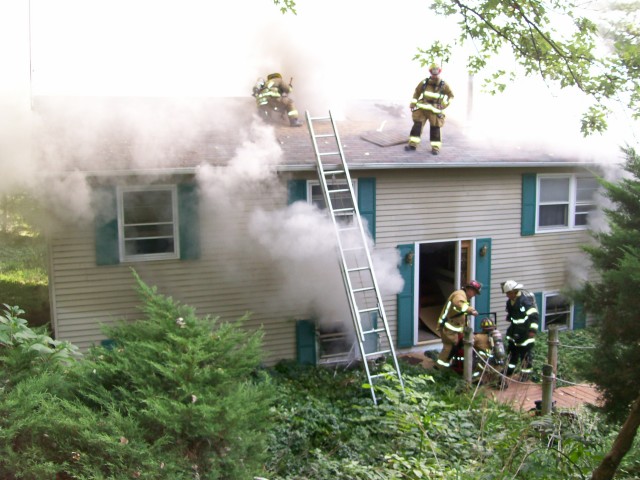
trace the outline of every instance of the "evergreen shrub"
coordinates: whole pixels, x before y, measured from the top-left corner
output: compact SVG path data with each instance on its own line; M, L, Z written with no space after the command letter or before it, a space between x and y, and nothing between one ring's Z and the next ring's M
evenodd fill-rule
M261 369L261 332L249 333L242 328L243 319L227 324L210 317L199 318L191 307L182 305L145 284L134 272L143 304L144 319L106 329L112 344L91 349L83 360L51 374L36 374L7 390L0 400L0 478L50 479L231 479L250 478L261 469L265 456L267 434L271 426L272 382Z

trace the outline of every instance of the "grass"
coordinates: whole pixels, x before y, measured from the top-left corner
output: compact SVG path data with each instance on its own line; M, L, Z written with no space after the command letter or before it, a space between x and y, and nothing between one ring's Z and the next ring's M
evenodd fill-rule
M50 320L49 303L48 280L46 265L46 241L41 235L8 233L0 232L0 303L13 306L18 305L26 312L25 317L31 326L39 326L47 324Z

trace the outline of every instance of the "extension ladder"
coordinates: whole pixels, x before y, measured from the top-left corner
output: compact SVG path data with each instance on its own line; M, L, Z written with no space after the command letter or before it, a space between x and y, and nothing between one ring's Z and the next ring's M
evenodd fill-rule
M369 250L370 237L366 234L360 215L351 177L347 166L335 122L329 110L329 117L312 117L307 110L306 117L316 158L318 175L326 206L332 220L336 232L340 267L356 334L357 342L366 373L373 401L378 405L373 383L378 379L386 377L391 373L372 373L369 362L389 355L393 358L394 372L404 392L404 387L377 281L375 275Z

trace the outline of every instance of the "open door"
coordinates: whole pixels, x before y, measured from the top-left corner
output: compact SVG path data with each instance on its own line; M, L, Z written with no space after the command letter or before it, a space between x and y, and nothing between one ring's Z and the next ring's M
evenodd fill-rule
M418 304L417 343L422 343L439 340L439 334L437 330L439 315L444 304L452 292L469 281L473 273L471 269L472 261L471 240L455 241L423 243L419 245Z

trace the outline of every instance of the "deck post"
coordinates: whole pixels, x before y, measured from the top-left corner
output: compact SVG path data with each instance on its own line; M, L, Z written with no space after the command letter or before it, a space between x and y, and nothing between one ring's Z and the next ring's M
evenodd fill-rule
M542 368L542 397L541 414L544 415L551 413L552 408L553 395L555 379L555 375L553 371L553 367L549 364L544 364Z
M548 329L548 349L547 362L552 366L554 374L557 374L558 351L559 341L559 331L557 325L550 325Z
M473 364L473 329L469 326L464 326L464 337L463 341L464 345L464 353L463 374L464 380L469 386L472 382Z

